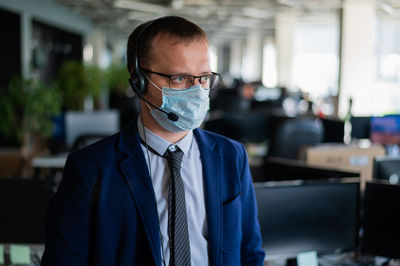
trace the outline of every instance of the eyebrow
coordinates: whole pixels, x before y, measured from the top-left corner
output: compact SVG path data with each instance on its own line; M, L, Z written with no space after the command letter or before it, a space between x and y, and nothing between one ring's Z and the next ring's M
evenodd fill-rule
M186 75L193 76L197 76L199 75L193 75L189 73L185 72L183 73L174 73L169 75ZM212 74L212 71L207 71L200 73L199 76L200 76Z

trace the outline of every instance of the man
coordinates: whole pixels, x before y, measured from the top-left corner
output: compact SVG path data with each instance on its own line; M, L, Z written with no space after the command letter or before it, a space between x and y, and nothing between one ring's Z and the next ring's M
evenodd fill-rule
M141 115L118 134L78 151L72 152L67 161L62 182L48 210L46 229L46 246L41 265L238 265L263 265L264 253L261 248L261 240L254 194L246 154L242 145L227 138L198 129L208 109L208 93L218 80L218 75L210 71L207 36L198 26L180 17L164 17L141 25L129 37L127 55L132 87L141 99Z

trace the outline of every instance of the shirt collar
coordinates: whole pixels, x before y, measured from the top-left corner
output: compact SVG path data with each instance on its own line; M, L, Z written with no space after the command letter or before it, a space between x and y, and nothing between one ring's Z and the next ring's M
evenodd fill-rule
M143 124L139 116L137 120L137 126L140 137L143 141L155 151L159 154L161 155L165 154L165 153L169 146L174 145L178 146L180 149L184 154L188 154L190 148L193 140L193 132L192 130L184 137L179 141L176 143L171 143L163 138L159 136L147 128L143 126ZM143 129L144 127L144 131L143 133Z

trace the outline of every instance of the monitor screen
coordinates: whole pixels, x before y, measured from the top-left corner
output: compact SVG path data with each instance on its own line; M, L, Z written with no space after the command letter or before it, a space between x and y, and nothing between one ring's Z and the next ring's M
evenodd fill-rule
M380 156L382 157L375 157L374 159L373 172L373 178L376 179L387 180L391 183L393 184L400 183L400 157L384 156Z
M119 131L119 114L117 110L105 110L103 111L90 112L70 111L66 112L65 116L66 144L68 148L72 148L77 140L80 136L91 135L95 135L103 137L111 135Z
M400 144L400 115L387 115L389 116L377 117L372 117L370 123L370 138L372 142L384 144Z
M370 121L371 117L367 116L365 117L351 117L351 137L355 139L368 139L370 136Z
M367 183L364 200L363 236L361 244L362 252L368 254L398 259L400 259L400 186L386 183L374 183Z
M260 183L255 185L255 190L259 213L259 220L261 228L263 241L263 247L266 252L267 256L276 255L290 256L305 251L317 251L321 253L327 253L335 251L343 251L356 249L358 242L359 200L359 181L349 183L327 183L277 186L267 186Z
M344 122L340 120L324 118L320 120L323 122L324 131L324 135L323 142L326 143L343 143L344 137Z

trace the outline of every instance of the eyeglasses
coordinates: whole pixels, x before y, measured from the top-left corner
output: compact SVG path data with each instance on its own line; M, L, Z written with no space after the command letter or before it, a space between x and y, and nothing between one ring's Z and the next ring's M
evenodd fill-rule
M173 89L182 90L191 87L194 83L197 78L202 88L207 89L212 89L216 87L218 83L220 76L220 74L213 72L209 74L204 75L200 76L195 76L183 74L175 75L169 75L152 71L147 69L143 69L144 72L155 74L169 79L169 88Z

